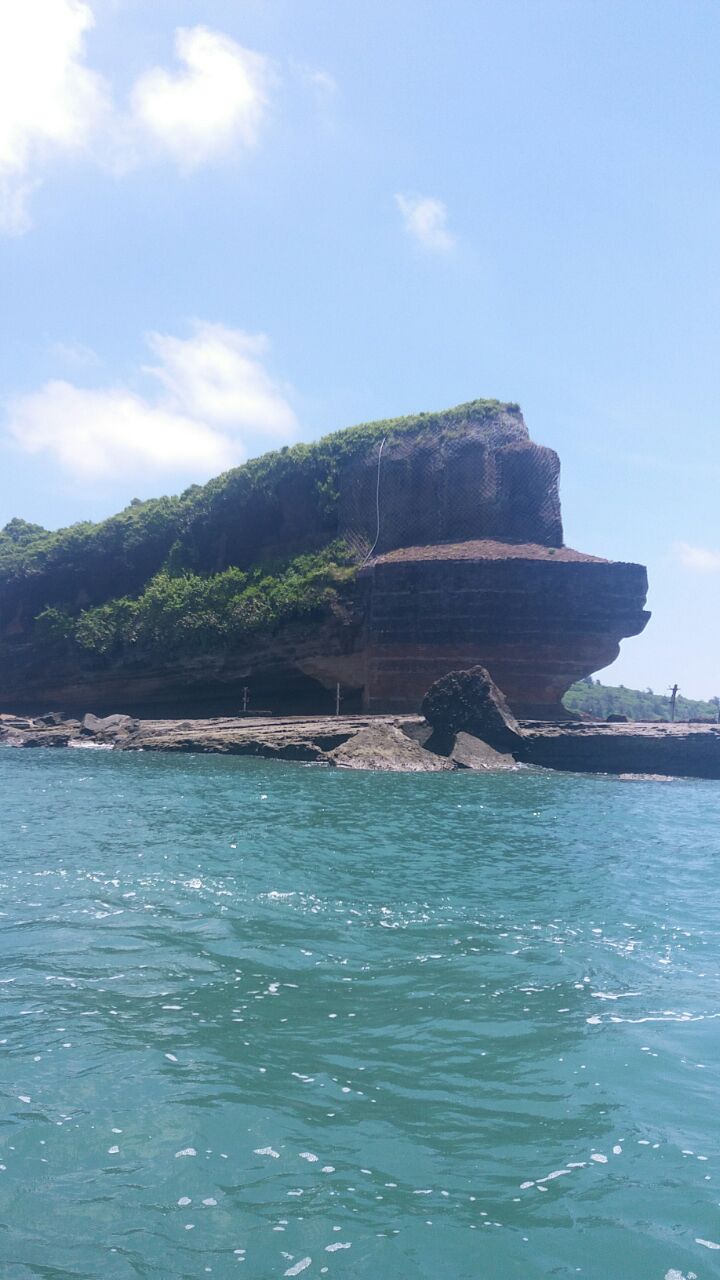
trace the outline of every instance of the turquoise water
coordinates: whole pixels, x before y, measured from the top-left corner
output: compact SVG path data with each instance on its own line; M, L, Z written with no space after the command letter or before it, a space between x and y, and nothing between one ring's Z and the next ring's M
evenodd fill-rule
M4 1280L151 1277L315 1277L539 1280L578 1275L595 1280L703 1280L720 1274L720 912L720 786L703 782L652 783L545 774L385 776L209 757L1 750L0 1085L0 1273Z

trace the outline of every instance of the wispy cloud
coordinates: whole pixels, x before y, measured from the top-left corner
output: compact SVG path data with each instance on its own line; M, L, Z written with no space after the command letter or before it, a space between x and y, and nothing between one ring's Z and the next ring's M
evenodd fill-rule
M406 232L422 247L435 253L446 254L452 250L455 244L455 238L447 228L447 208L443 201L434 197L397 193L394 198L401 215Z
M692 571L702 573L720 572L720 550L702 547L695 547L684 542L677 542L674 548L674 556L684 567Z
M265 337L198 321L189 338L155 333L146 340L158 363L144 369L161 387L156 395L142 395L126 385L87 389L64 380L50 380L37 391L14 397L8 402L6 426L9 437L25 452L53 457L67 472L81 479L140 473L147 468L170 475L185 474L200 480L246 459L248 436L262 445L290 443L297 435L297 422L292 408L269 374L264 363L268 345Z
M101 364L100 358L95 350L87 345L76 341L58 341L51 344L50 350L55 359L67 367L75 369L86 369L96 367Z
M295 69L303 83L308 86L314 96L318 107L325 107L334 102L339 94L339 86L334 76L328 71L322 68L313 67L303 63L295 63Z
M189 170L257 144L268 112L275 75L271 61L225 35L202 26L175 30L176 69L153 66L138 76L125 106L115 104L109 82L87 64L86 37L96 23L91 5L81 0L7 0L0 15L0 232L19 235L30 227L29 200L53 164L63 157L85 157L121 173L162 154L168 156L180 169Z

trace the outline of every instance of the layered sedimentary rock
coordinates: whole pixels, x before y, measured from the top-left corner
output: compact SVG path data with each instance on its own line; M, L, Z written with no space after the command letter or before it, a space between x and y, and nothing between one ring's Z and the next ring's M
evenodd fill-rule
M620 639L641 632L649 615L643 610L647 589L646 571L641 565L612 563L568 549L529 544L509 546L501 543L473 540L462 544L408 548L380 557L371 569L367 632L368 706L396 711L415 710L428 687L443 674L478 664L486 667L518 716L551 717L563 714L560 699L571 683L611 663L618 656Z
M518 407L480 400L447 412L350 429L318 443L271 454L177 498L139 505L102 524L33 537L0 571L0 705L15 710L124 710L136 715L206 715L237 710L248 688L253 707L288 713L331 711L339 683L344 710L416 712L430 683L450 670L483 664L504 692L517 715L548 717L561 715L560 698L570 684L612 662L622 637L637 634L645 624L646 575L641 565L611 563L564 548L559 499L557 454L531 441ZM130 631L93 647L68 637L70 624L121 596L132 605L159 572L207 578L236 566L243 572L329 547L336 539L354 554L356 572L312 605L280 619L198 645L151 643ZM36 620L49 611L65 621L64 640Z

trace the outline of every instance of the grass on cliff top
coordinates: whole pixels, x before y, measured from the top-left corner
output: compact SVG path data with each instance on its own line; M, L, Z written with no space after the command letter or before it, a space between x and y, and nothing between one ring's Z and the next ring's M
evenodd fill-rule
M234 566L215 575L175 574L164 568L153 577L139 596L118 598L74 614L52 606L38 616L36 632L39 643L55 647L58 641L90 654L131 657L133 652L155 658L181 653L222 651L261 633L271 633L279 626L295 620L327 615L339 601L341 588L353 579L357 570L345 545L337 542L314 554L300 556L280 564L244 572Z
M319 517L331 515L337 505L336 476L340 463L388 435L456 434L468 424L488 427L489 434L502 417L516 417L518 429L524 431L518 404L477 399L441 412L420 414L355 426L332 433L311 444L302 443L263 455L210 480L205 486L193 485L180 495L133 502L120 513L98 523L85 521L53 532L15 517L0 532L0 588L2 583L57 569L79 567L84 560L100 560L109 554L128 560L139 555L146 560L152 573L192 524L208 525L228 504L242 503L258 492L272 493L288 474L299 469L308 472L315 478Z

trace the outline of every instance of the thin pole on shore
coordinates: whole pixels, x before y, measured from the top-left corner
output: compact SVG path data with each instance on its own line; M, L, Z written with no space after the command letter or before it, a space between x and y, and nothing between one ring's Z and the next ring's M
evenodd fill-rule
M249 691L248 686L243 686L243 697L242 710L244 714L247 712L249 697Z
M338 716L340 715L341 692L341 687L339 681L336 684L336 696L335 715Z
M679 690L678 684L674 683L670 690L671 697L670 698L670 714L671 722L675 721L677 695Z

